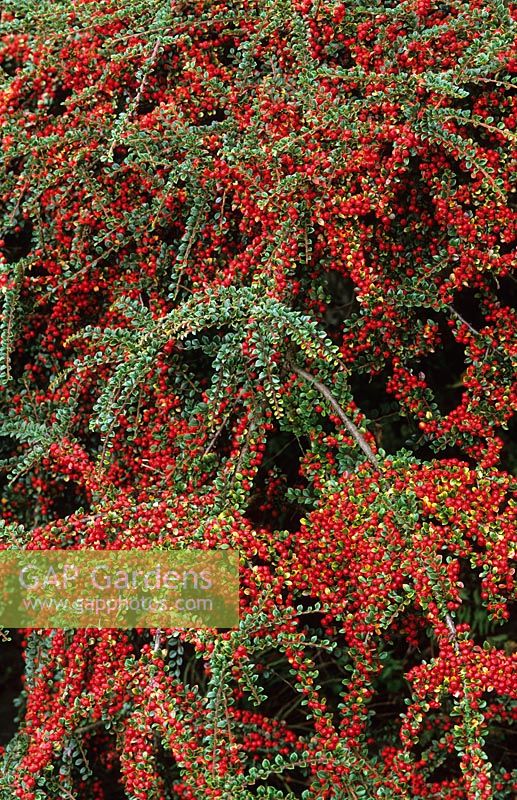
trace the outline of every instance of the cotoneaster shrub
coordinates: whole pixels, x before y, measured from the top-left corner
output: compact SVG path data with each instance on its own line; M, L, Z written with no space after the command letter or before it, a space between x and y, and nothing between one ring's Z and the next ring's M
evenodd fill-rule
M25 668L17 733L3 750L2 798L53 799L335 798L510 799L516 791L517 662L510 618L515 602L515 446L508 431L516 405L515 214L515 6L505 0L371 0L203 0L199 1L4 0L1 15L0 66L2 256L2 449L4 464L2 548L238 548L241 555L241 622L238 630L22 631Z

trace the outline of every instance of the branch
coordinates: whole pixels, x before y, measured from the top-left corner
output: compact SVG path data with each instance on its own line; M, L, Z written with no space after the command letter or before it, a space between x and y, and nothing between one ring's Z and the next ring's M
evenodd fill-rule
M376 469L380 469L379 463L373 451L357 427L345 413L328 388L312 375L303 369L291 364L292 370L307 381L313 384L328 402L339 417L347 430L362 450L370 462Z
M450 638L453 644L453 649L454 647L455 652L459 652L459 648L457 640L457 632L456 627L454 621L452 617L448 612L445 616L445 621L450 633Z
M75 737L75 736L84 734L90 732L99 728L104 725L104 720L97 720L97 721L77 727L77 728L70 732L70 735Z
M478 336L480 335L479 331L478 331L463 318L460 313L455 310L452 306L449 306L450 310L459 321L467 326L470 331L475 335Z

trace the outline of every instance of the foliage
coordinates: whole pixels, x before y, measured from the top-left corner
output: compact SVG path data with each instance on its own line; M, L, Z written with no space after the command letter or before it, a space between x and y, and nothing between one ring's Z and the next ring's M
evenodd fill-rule
M502 0L348 0L120 0L3 0L0 46L2 318L0 443L4 467L2 548L238 547L241 557L241 619L238 631L24 631L25 671L18 732L3 752L2 798L115 798L118 784L130 800L193 798L455 798L507 800L517 789L510 731L517 712L517 662L509 617L515 599L515 449L507 432L517 403L513 180L515 176L515 6Z

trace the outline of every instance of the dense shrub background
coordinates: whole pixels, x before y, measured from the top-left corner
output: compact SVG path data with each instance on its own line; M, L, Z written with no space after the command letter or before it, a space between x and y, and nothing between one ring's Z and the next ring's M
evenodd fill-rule
M1 13L0 55L2 318L0 447L4 464L2 548L238 547L241 555L241 625L237 631L12 631L23 652L23 684L8 683L17 696L17 725L3 750L2 797L157 800L184 798L513 798L515 790L517 667L515 638L515 434L517 327L515 304L515 6L502 0L313 1L4 0ZM2 643L16 674L16 647Z

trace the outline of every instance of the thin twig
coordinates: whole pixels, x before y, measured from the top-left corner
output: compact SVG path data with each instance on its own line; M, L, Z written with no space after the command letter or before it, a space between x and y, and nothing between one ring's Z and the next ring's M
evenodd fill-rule
M81 735L102 727L104 723L103 719L95 722L81 726L77 728L73 731L73 736Z
M225 186L223 192L221 206L219 224L219 233L223 232L222 231L223 218L226 199L227 193L227 186Z
M328 402L339 417L347 430L354 439L365 454L368 459L376 469L380 469L379 463L373 451L357 427L344 412L341 407L328 388L315 377L303 369L291 363L292 370L307 381L313 384Z
M457 640L457 632L456 627L454 621L452 617L448 612L445 616L445 621L451 635L451 638L455 652L457 653L459 652L459 648Z
M157 653L160 648L162 631L161 628L157 628L156 630L153 648L153 653Z
M474 335L478 336L480 335L479 331L478 331L464 319L460 313L455 310L451 305L450 307L451 311L461 323L465 324L468 328Z
M227 413L224 418L223 421L216 431L207 445L202 455L204 457L210 453L217 440L223 431L227 423L229 416L230 418L230 413Z
M135 98L133 102L135 108L137 107L139 102L141 98L148 74L146 71L143 76L140 84ZM161 37L158 37L156 41L152 52L149 61L151 68L161 43Z
M189 257L201 224L202 213L200 211L197 216L186 247L185 253L178 265L179 267L187 265ZM183 272L180 268L173 299L175 301L179 291L183 274Z

